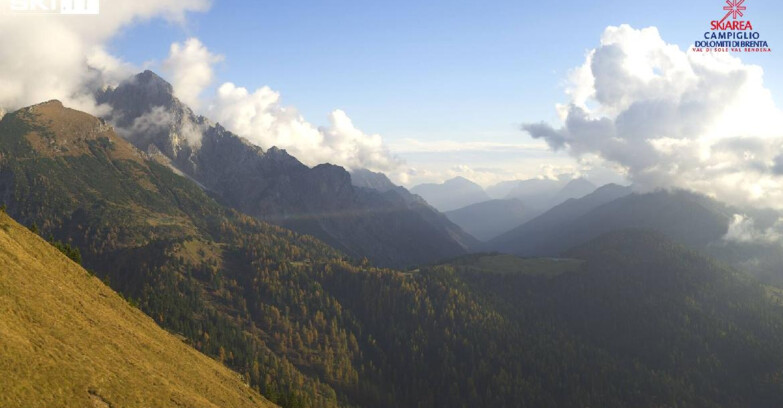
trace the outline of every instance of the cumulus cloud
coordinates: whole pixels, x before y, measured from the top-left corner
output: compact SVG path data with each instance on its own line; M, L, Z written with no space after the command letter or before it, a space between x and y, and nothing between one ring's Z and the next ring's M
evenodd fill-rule
M557 107L564 126L556 128L544 123L523 125L523 129L535 138L544 139L553 150L564 150L576 157L594 155L622 167L632 181L642 189L678 187L698 191L734 204L783 208L783 180L780 176L783 160L780 155L783 147L783 117L763 83L763 70L757 66L745 64L738 58L722 53L699 53L681 50L663 40L656 28L637 29L625 25L606 28L598 48L588 52L584 64L571 72L566 93L570 101Z
M206 87L212 83L214 75L213 70L213 65L223 60L222 56L213 54L196 38L190 38L182 44L176 43L171 44L169 57L164 61L163 68L169 75L177 97L192 108L197 110L200 106L199 97Z
M725 241L741 243L754 243L769 244L780 243L783 236L783 220L779 219L773 225L766 227L757 226L754 219L744 214L735 214L729 224L728 232L724 237Z
M171 112L162 107L154 107L154 109L135 119L129 128L124 128L118 127L117 130L121 135L127 139L131 139L140 135L145 136L157 134L161 132L171 135L173 144L180 145L180 141L185 141L190 146L196 147L200 146L203 134L205 130L205 124L194 123L187 116L183 117L177 117Z
M403 163L391 154L384 144L380 134L367 134L356 128L345 112L336 109L329 116L329 126L317 127L306 120L302 116L295 108L283 106L280 100L280 94L267 87L261 88L252 93L231 83L226 83L219 87L210 111L210 116L231 130L265 149L274 146L285 149L306 164L313 165L327 162L344 166L350 169L365 168L375 171L390 172L398 172Z
M203 11L209 7L209 0L156 0L102 1L100 15L78 16L44 15L24 16L10 13L10 0L0 0L0 36L3 40L0 50L0 105L7 110L12 110L28 105L56 98L73 107L98 114L101 110L96 107L89 88L124 76L125 65L105 51L105 45L119 30L133 23L159 17L175 22L182 22L187 11Z
M386 173L398 180L404 180L406 176L403 162L389 151L380 135L366 133L357 128L347 114L341 110L332 111L328 117L328 126L319 127L309 122L293 107L283 105L279 93L265 86L252 92L229 81L218 87L215 95L200 100L200 93L213 83L213 66L223 58L212 53L198 39L192 38L181 44L176 43L171 46L170 54L164 65L171 78L175 93L184 102L192 106L208 105L204 113L211 119L219 122L226 128L263 148L278 147L286 150L304 163L312 166L323 163L332 163L351 169L365 168Z
M407 186L412 186L425 183L439 183L455 177L464 177L483 186L490 186L503 181L520 180L543 177L548 178L555 178L565 175L570 178L586 175L598 183L621 182L621 177L617 172L606 169L602 163L593 157L576 160L563 153L550 154L548 146L543 142L514 143L486 141L424 140L407 138L388 143L389 148L396 153L404 154L409 169L400 183Z
M377 134L367 134L355 127L352 121L343 110L335 110L329 114L329 126L319 128L319 132L323 135L324 139L323 147L330 151L329 156L336 157L338 161L351 168L365 167L371 170L389 172L399 172L403 163L398 157L394 156L384 144L382 137Z
M158 0L102 1L100 15L78 16L44 15L24 16L9 13L11 0L0 0L0 37L4 38L0 51L0 110L10 110L52 99L60 99L68 106L98 115L107 114L108 106L96 106L93 96L96 89L117 84L138 70L107 52L105 44L124 27L153 18L163 18L173 23L184 24L187 12L204 11L210 6L210 0ZM222 85L214 97L201 99L200 94L214 82L214 67L223 57L213 53L195 37L180 43L171 44L169 56L162 65L178 96L184 102L199 111L204 100L211 102L204 112L230 129L265 148L276 146L287 149L301 160L312 165L329 162L352 168L364 167L377 171L400 173L401 161L389 153L379 135L367 134L356 128L345 112L337 110L328 115L329 125L319 128L309 123L293 108L281 105L279 94L266 87L252 92L229 83ZM133 126L170 126L161 111L153 111L138 120ZM186 129L182 137L198 144L199 128Z

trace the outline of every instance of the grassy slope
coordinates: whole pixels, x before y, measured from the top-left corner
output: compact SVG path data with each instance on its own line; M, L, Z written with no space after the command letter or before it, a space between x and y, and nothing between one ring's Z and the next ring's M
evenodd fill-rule
M111 406L260 407L273 406L245 385L237 374L194 350L160 328L150 318L134 308L100 281L69 260L44 241L16 223L5 214L0 214L0 341L0 406L29 407L53 406L64 407Z

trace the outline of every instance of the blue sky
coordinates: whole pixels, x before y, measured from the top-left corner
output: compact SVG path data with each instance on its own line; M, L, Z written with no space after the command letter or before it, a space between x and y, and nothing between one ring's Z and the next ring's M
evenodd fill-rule
M586 51L597 46L605 27L626 23L638 28L656 26L666 41L687 48L706 31L710 20L722 17L722 0L675 1L421 1L259 1L215 0L207 13L190 14L184 27L156 20L129 27L110 43L111 52L139 66L152 62L152 67L167 57L170 44L196 36L213 52L226 57L216 68L217 84L229 81L252 90L266 85L281 93L285 105L294 105L311 123L322 124L333 109L345 110L357 127L368 133L380 133L391 147L407 137L419 140L488 141L503 143L527 143L532 141L518 129L522 123L544 121L556 123L555 103L565 102L564 79L569 70L582 64ZM783 13L783 4L778 1L747 0L748 17L773 47L783 43L779 20ZM742 55L743 62L758 64L765 68L765 83L779 101L783 87L780 51L762 55ZM459 157L466 165L483 166L491 158ZM444 159L412 154L401 158L412 162Z

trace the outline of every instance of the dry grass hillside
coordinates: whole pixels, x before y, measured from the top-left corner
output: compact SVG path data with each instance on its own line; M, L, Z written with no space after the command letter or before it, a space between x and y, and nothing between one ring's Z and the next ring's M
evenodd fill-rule
M150 318L131 306L117 294L41 239L0 211L0 391L0 407L269 407L274 406L246 386L239 376L215 361L199 353L157 326Z

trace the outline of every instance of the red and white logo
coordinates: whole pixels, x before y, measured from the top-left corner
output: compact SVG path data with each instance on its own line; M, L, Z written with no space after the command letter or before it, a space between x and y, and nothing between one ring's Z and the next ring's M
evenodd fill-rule
M747 0L726 0L723 8L724 14L720 20L714 20L710 22L710 30L705 32L702 39L695 41L692 51L701 53L718 52L734 52L757 53L762 52L766 53L772 51L768 42L764 40L759 32L754 30L752 22L744 19L748 9L746 5Z
M711 30L715 31L716 30L725 31L729 30L740 31L753 30L752 23L749 21L738 21L739 17L744 17L744 13L747 9L747 7L743 5L746 0L726 0L727 5L722 8L726 13L724 17L720 20L715 20L711 22ZM727 20L731 17L730 21Z
M721 22L725 21L730 15L735 21L740 17L744 17L743 11L747 10L747 7L742 5L746 0L726 0L727 6L723 6L723 10L729 11L728 12L721 21Z

